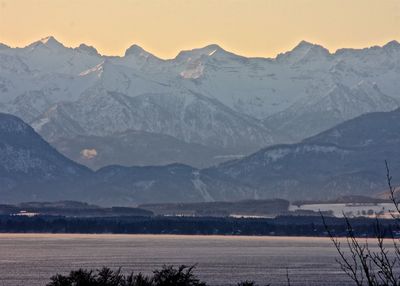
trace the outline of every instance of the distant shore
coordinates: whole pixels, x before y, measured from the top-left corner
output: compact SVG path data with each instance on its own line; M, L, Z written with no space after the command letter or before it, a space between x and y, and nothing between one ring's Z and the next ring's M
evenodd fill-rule
M92 234L148 234L155 235L159 234L172 235L213 235L254 236L287 236L310 237L327 237L326 229L320 216L281 216L274 218L244 218L222 217L167 217L163 216L145 217L102 217L80 218L57 216L36 216L32 217L18 216L0 216L0 233L41 233ZM356 235L360 237L374 237L376 220L367 218L351 218L351 222L355 229ZM346 236L346 225L343 218L326 217L327 224L337 236ZM388 219L381 219L381 225L386 228L392 228L396 226L396 221Z

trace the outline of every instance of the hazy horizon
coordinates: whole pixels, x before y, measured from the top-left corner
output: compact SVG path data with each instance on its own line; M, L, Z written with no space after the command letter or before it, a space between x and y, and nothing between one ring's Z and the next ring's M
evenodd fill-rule
M280 55L293 50L299 45L304 42L310 44L314 45L319 46L328 50L330 54L334 54L338 51L345 49L349 49L360 50L367 49L375 47L379 47L381 48L393 42L400 43L396 39L380 44L372 44L369 46L355 48L349 47L340 47L334 50L330 50L326 47L317 42L313 42L306 40L302 40L289 49L280 51L275 55L269 57L257 56L250 56L243 54L233 53L239 56L250 58L257 58L274 59ZM154 56L163 60L170 60L174 59L178 56L180 52L185 51L200 49L215 45L228 52L234 53L232 51L217 43L210 43L200 46L194 46L185 50L180 50L173 56L169 58L165 58L161 57L157 54L151 52L144 47L139 45L133 42L131 45L127 47L125 51L126 51L133 46L137 46L148 52ZM52 35L48 35L34 41L23 46L12 46L7 43L1 42L0 43L5 45L13 49L25 48L40 41L44 42L51 38L60 43L66 48L70 48L72 49L79 48L80 45L86 45L88 44L83 42L75 46L71 46L67 45L61 41L56 37ZM99 51L98 51L96 46L89 46L95 49L101 56L108 57L123 57L124 55L103 54Z
M384 1L370 0L340 1L320 1L310 0L288 1L257 0L253 1L233 0L215 1L211 0L199 1L121 1L115 6L106 1L52 1L44 0L40 1L2 0L0 4L0 42L15 47L25 46L41 38L51 35L67 46L78 46L81 42L95 47L103 55L122 55L129 46L135 43L153 54L165 59L172 58L180 51L215 43L234 53L250 57L274 57L280 52L289 50L302 40L320 44L332 52L340 48L358 48L384 44L392 40L400 40L400 2L393 0Z

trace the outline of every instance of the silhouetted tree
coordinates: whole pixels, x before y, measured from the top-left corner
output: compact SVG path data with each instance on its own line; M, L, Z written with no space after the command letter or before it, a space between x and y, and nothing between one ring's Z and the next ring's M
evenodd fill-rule
M64 276L59 274L56 275L50 278L51 282L46 285L50 286L70 286L72 283L69 277Z
M152 286L152 278L144 275L141 273L134 275L133 273L126 277L126 279L125 284L122 286Z
M202 282L193 274L193 269L196 267L194 266L187 267L189 266L182 265L177 269L172 266L165 266L160 270L154 271L153 284L159 286L206 286L206 283Z
M154 271L152 276L146 276L141 273L137 274L123 275L121 272L121 268L115 271L105 267L99 270L95 273L92 271L81 269L75 271L71 271L69 275L65 276L58 274L52 277L51 278L51 282L46 285L49 286L206 286L206 283L199 280L193 273L195 266L191 266L189 267L183 265L177 268L170 266L163 266L162 269Z
M399 239L395 238L393 230L382 228L381 224L377 218L376 222L375 237L377 250L372 250L368 241L362 242L357 237L355 231L348 218L344 216L347 228L347 231L345 247L343 247L338 237L337 238L327 224L323 215L321 215L326 229L330 238L334 245L339 255L337 261L345 274L358 286L400 286L400 275L399 271L400 265L400 254ZM395 207L396 211L391 213L393 219L399 220L400 212L399 202L396 197L396 190L392 183L392 178L387 161L385 161L387 182L389 189L390 198ZM387 241L384 241L388 231L392 239L392 246L391 251L386 247Z

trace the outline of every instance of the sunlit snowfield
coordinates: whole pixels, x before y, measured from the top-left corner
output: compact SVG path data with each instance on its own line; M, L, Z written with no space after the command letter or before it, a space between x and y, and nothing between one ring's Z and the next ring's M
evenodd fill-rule
M272 283L272 285L286 285L286 269L288 269L291 285L352 285L349 281L340 271L335 261L336 253L328 239L322 238L253 237L211 236L107 235L21 234L0 234L0 285L45 285L49 277L56 273L66 273L70 270L81 267L90 268L98 268L103 266L120 267L127 271L131 270L149 273L156 267L166 264L198 264L196 272L201 278L213 285L229 285L247 279L255 280L260 283Z

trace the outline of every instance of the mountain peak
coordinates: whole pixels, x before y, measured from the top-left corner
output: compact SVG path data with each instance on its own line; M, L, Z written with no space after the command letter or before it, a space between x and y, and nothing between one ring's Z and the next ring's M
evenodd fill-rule
M189 60L197 59L204 56L210 56L208 57L219 55L233 55L232 53L228 52L216 44L210 44L208 45L203 47L190 50L186 50L182 51L177 55L175 59L182 60Z
M46 37L45 37L41 39L40 38L40 42L42 42L44 44L48 44L54 42L59 42L52 36L48 36Z
M210 44L200 49L209 51L211 50L212 52L217 51L224 51L223 47L222 49L218 44Z
M305 40L303 40L301 41L297 44L293 50L305 48L310 48L318 45L312 43Z
M125 52L125 57L131 55L145 57L153 56L151 54L138 45L136 44L134 44L128 48Z
M400 43L398 41L394 40L393 40L389 42L382 47L385 49L386 49L392 50L397 49L395 50L400 49Z
M48 36L48 37L43 38L39 41L43 44L49 46L64 46L52 36Z
M277 59L287 59L291 62L296 63L300 61L307 61L316 58L324 57L330 55L330 53L327 49L320 45L316 44L303 40L300 43L295 46L292 50L282 54L278 55Z
M327 49L320 45L316 44L303 40L299 43L299 44L295 46L295 48L291 51L293 52L298 51L302 51L306 50L308 51L313 50L318 51L316 50L327 52L329 53Z
M40 46L43 46L51 49L54 48L64 48L64 45L58 41L52 36L48 36L48 37L43 38L29 45L28 47L32 48Z
M89 46L83 43L79 45L78 49L81 51L87 52L88 54L95 55L99 55L98 51L92 46Z

